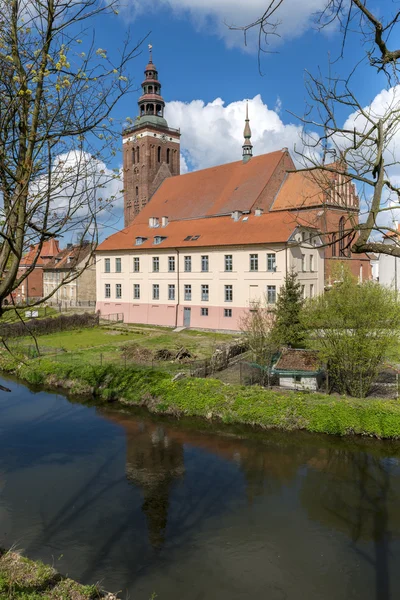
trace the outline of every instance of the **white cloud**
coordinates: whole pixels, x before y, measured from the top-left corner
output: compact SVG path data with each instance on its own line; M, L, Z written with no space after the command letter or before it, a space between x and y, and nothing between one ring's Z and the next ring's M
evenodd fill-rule
M201 169L241 159L242 154L243 134L246 105L246 100L242 100L225 105L221 97L207 104L201 100L195 100L189 103L174 101L167 103L166 110L166 117L171 127L181 128L182 137L181 141L184 160L181 171ZM262 96L258 95L249 100L249 115L252 134L252 141L255 155L262 154L287 147L293 154L294 146L299 150L303 148L301 138L302 127L297 124L284 124L276 110L269 109L267 105L263 103Z
M264 12L269 4L266 0L247 0L243 2L239 0L146 0L129 0L123 11L125 19L127 13L133 17L149 11L156 11L163 7L169 8L178 16L189 16L199 29L205 28L220 37L225 39L228 46L239 46L244 47L244 39L242 31L230 31L227 25L244 26L259 18ZM285 0L271 18L273 22L279 22L279 33L281 37L274 36L270 38L270 42L273 46L289 38L299 37L311 26L313 14L318 11L326 5L326 0ZM256 48L256 37L255 32L251 36L249 47Z

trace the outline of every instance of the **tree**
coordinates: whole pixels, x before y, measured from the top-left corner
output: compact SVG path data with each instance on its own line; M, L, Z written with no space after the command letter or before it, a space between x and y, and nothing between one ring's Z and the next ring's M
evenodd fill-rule
M102 189L119 178L118 170L111 171L106 166L108 159L116 154L114 142L120 143L120 132L115 127L111 113L118 100L132 89L126 70L136 54L137 47L132 48L128 37L118 52L113 50L112 55L95 44L95 18L106 15L110 18L116 11L114 0L104 3L97 0L0 0L0 195L2 202L0 213L0 316L4 301L24 280L35 267L45 241L61 236L75 235L79 241L97 242L98 215L110 205L111 198L102 197ZM35 257L30 268L21 273L19 267L22 255L32 245L36 245ZM80 275L80 270L69 273L60 284L68 283ZM92 260L89 255L85 268Z
M400 131L400 100L395 88L390 89L386 106L377 110L371 106L366 108L357 95L357 85L354 81L356 71L367 63L377 76L385 75L389 86L399 81L400 49L393 45L398 40L400 25L400 11L393 1L391 10L387 2L384 9L379 3L379 18L373 11L378 9L372 0L326 0L322 11L315 15L315 25L320 28L337 25L343 34L340 56L331 59L327 76L307 74L306 85L310 100L303 116L298 116L304 127L303 142L305 150L298 154L298 158L308 172L321 184L321 173L325 174L325 183L321 186L329 193L330 187L336 193L345 197L346 184L352 179L356 182L360 196L365 205L365 218L361 224L354 217L354 211L349 211L349 217L341 234L343 250L355 253L374 252L400 256L400 244L397 238L392 246L382 243L377 237L395 231L391 224L390 211L400 208L400 186L393 170L398 161L394 138ZM248 33L254 30L258 32L259 64L261 53L267 52L271 37L279 34L279 10L287 0L266 0L264 12L257 20L240 27L232 27L244 31L245 39ZM347 74L337 75L338 59L344 56L347 41L350 36L360 36L363 55L354 57L354 63ZM332 235L337 236L338 231L328 231L327 244L332 243ZM342 125L343 109L352 116Z
M298 275L293 269L286 275L284 283L280 290L275 309L275 321L273 329L273 334L277 344L282 345L296 347L301 347L304 342L304 334L300 316L304 301L303 298L302 287L298 280Z
M322 359L326 362L331 385L341 393L346 393L356 397L365 397L385 360L398 345L400 329L400 305L396 300L394 292L370 280L358 285L356 280L342 264L341 271L334 274L335 283L330 291L307 302L302 313L302 323L309 333L308 345L319 351Z
M244 336L245 342L251 353L254 361L260 366L263 372L261 379L263 384L266 379L269 383L269 369L271 365L273 355L277 352L277 346L273 334L274 314L266 303L259 301L253 301L251 307L239 320L239 327Z

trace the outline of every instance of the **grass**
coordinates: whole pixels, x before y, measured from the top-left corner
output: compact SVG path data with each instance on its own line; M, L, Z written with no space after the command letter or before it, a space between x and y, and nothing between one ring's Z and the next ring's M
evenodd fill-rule
M188 378L173 382L170 373L139 367L123 369L115 365L92 366L81 362L75 365L60 363L47 359L35 360L22 364L4 352L0 356L0 367L16 375L28 383L66 389L75 394L84 394L99 401L119 401L126 405L146 406L151 412L178 416L192 416L221 421L228 424L247 424L267 429L274 428L287 431L296 430L342 435L356 434L386 439L400 439L400 405L399 401L369 398L365 399L331 396L320 394L296 392L285 394L255 386L226 385L219 380Z
M5 600L94 600L105 596L96 585L84 586L68 578L62 577L54 568L39 562L32 561L13 551L7 552L0 550L0 599Z
M80 352L85 351L85 359L90 360L90 356L96 360L100 354L114 354L123 345L129 342L134 342L150 350L156 350L160 348L174 349L184 346L193 354L199 358L209 357L218 343L231 341L233 335L208 332L204 332L187 330L175 333L170 329L145 326L147 327L137 326L131 327L117 326L104 326L42 335L37 337L39 348L46 353L56 352L61 349L67 352ZM13 345L14 350L23 352L25 348L34 345L31 337L19 338Z

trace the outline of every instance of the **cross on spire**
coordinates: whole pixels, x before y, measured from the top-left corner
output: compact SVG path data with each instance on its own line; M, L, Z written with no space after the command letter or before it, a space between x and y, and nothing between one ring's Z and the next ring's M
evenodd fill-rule
M248 100L246 103L246 113L244 133L244 142L242 147L243 149L243 155L242 153L244 163L248 162L251 158L253 154L253 147L251 141L251 133L250 122L248 114Z

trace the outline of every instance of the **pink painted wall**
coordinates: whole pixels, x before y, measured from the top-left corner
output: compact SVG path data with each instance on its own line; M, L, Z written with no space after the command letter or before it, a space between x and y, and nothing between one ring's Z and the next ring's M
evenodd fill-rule
M120 313L124 314L124 322L129 323L149 324L172 327L176 326L183 326L184 320L184 306L180 305L150 304L143 304L107 302L97 302L96 306L96 310L100 311L101 315ZM201 306L186 306L191 309L190 327L201 329L222 330L239 331L239 318L244 315L248 309L239 307L227 307L232 309L232 317L224 317L224 307L207 306L202 308L208 308L208 316L201 316ZM178 308L177 321L176 318L176 309Z

